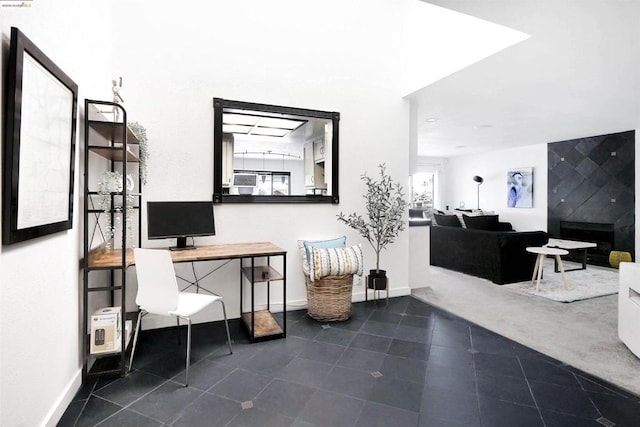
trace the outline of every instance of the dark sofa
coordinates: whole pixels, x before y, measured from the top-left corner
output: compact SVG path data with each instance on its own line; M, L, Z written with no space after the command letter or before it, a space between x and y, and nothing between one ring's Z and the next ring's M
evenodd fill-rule
M493 231L438 225L433 225L430 231L430 264L436 266L487 279L498 284L512 283L531 279L536 258L535 254L526 252L526 247L541 246L548 242L548 236L546 232L540 231L522 232L510 231Z

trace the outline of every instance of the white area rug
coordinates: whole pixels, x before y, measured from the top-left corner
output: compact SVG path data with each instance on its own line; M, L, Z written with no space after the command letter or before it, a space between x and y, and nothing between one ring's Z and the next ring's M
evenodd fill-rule
M545 298L561 302L572 302L618 293L618 270L614 269L588 265L586 270L580 270L570 271L565 273L568 289L563 288L561 273L555 273L553 260L549 258L545 260L543 277L540 283L539 291L536 293L536 282L528 281L515 283L503 286L508 289L521 293ZM569 269L579 267L579 263L563 262L565 269Z

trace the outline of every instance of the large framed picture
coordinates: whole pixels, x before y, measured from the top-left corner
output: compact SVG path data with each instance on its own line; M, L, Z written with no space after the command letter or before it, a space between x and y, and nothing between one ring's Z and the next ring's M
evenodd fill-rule
M515 208L533 208L533 167L524 167L511 169L507 173L507 206Z
M75 145L78 86L17 28L12 26L7 84L3 192L3 218L2 243L7 245L72 228Z

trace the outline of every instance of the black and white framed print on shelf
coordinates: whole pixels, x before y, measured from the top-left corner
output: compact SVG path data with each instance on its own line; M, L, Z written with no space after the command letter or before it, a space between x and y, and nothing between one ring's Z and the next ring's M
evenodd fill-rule
M78 86L31 41L18 29L12 26L7 85L7 105L3 186L3 224L2 243L8 245L72 228L74 169Z

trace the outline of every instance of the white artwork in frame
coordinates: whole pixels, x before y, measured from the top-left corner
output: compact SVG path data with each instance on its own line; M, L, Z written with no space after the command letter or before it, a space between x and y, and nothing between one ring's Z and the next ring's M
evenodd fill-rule
M22 104L20 142L20 177L18 189L18 208L17 229L23 229L67 220L69 213L69 202L68 198L70 185L69 153L71 148L73 96L73 92L63 85L31 56L25 52L23 66Z
M7 115L3 158L2 225L2 244L9 245L72 228L75 146L78 86L30 40L18 28L12 27L7 71L6 100Z

